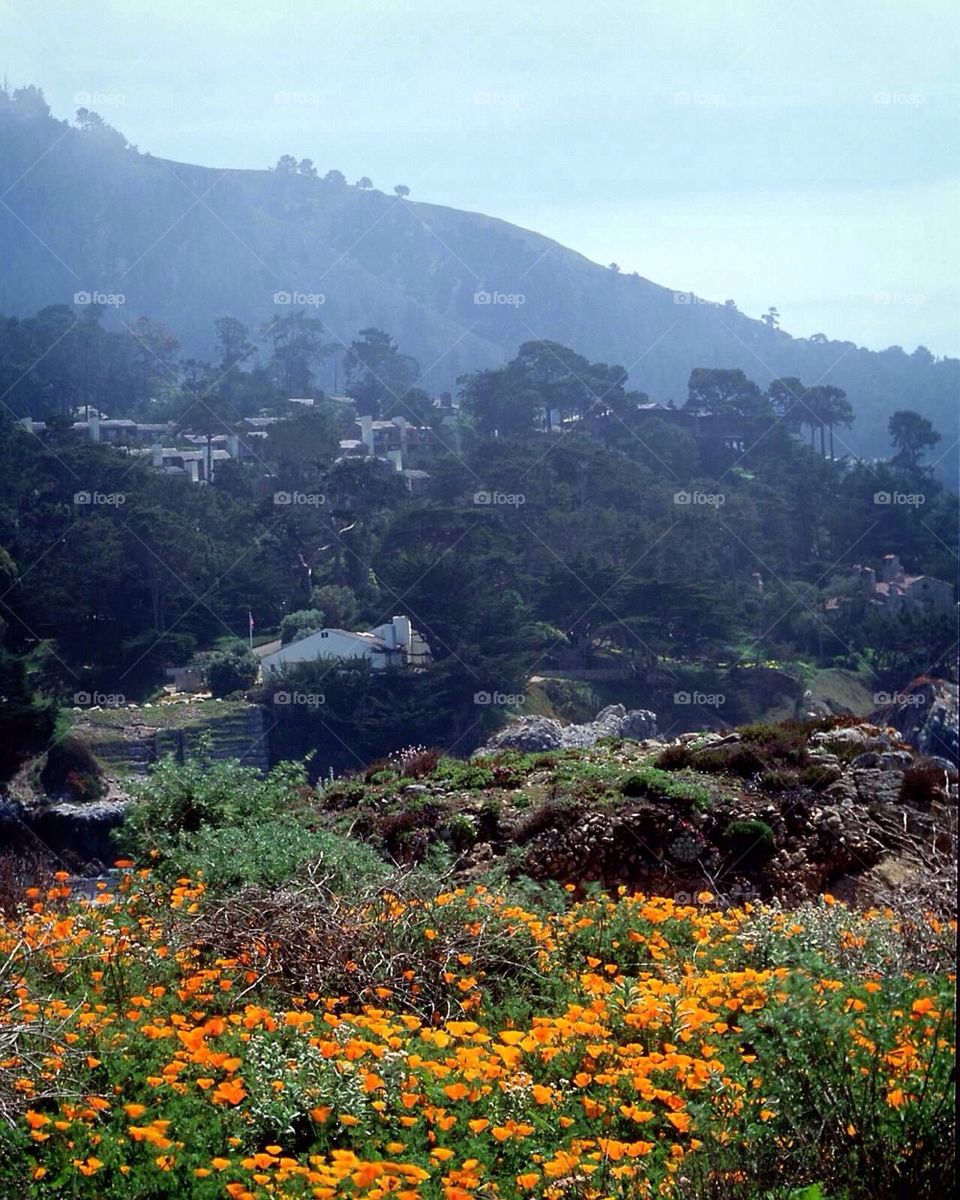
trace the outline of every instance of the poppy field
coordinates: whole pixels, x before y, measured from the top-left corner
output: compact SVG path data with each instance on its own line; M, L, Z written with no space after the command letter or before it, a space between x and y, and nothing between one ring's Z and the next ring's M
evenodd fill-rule
M0 1182L10 1197L361 1198L368 1200L471 1200L482 1197L609 1198L646 1197L931 1197L941 1195L953 1172L954 924L927 917L907 922L889 910L854 913L826 896L791 912L755 903L724 909L705 891L692 903L628 893L571 895L561 912L536 911L481 886L418 896L382 887L352 904L318 894L311 909L289 897L304 947L291 954L244 918L242 905L219 910L199 878L167 882L122 860L108 883L76 897L63 874L26 891L0 922Z

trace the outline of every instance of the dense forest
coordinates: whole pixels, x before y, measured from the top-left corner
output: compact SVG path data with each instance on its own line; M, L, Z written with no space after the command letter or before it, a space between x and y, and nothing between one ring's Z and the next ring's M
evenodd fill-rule
M356 403L324 398L315 377L331 346L321 322L297 311L256 332L229 316L216 321L216 361L184 358L174 331L145 317L125 331L108 329L94 304L78 313L61 305L0 323L0 572L5 745L23 752L47 736L54 706L82 691L145 697L163 681L165 667L246 637L251 613L258 631L370 627L406 612L431 646L431 668L403 680L324 675L312 682L329 697L323 718L344 736L407 744L412 738L469 749L497 713L477 710L476 693L519 694L537 669L618 665L642 682L664 668L798 661L866 670L877 688L951 669L956 637L953 614L888 619L871 604L849 569L896 553L910 573L953 580L957 503L923 465L940 443L930 423L905 407L891 422L889 461L852 460L842 449L853 414L842 390L785 378L762 389L737 370L697 368L682 407L656 407L628 386L625 371L551 342L526 342L507 365L462 376L456 398L436 405L419 385L419 364L381 330L363 329L344 354L344 386ZM261 411L277 416L246 462L222 461L209 487L153 470L147 457L90 441L72 422L89 409L173 423L177 434L213 438ZM383 459L341 456L339 445L358 413L423 422L433 433L404 463L425 473L415 493ZM29 430L13 418L25 412L46 418L44 431ZM290 395L318 397L312 408L288 402ZM277 504L277 494L303 496L304 503Z

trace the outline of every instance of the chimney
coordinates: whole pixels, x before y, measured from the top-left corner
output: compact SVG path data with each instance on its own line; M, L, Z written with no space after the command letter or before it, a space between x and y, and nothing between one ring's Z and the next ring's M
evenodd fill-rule
M199 483L199 465L197 459L189 459L186 464L190 477L192 483Z
M393 631L392 640L394 645L403 648L409 652L411 641L412 630L410 619L405 616L394 616L391 623Z
M238 459L240 454L239 447L239 436L232 432L227 434L226 439L226 448L228 453L232 459Z
M100 416L95 409L88 419L88 432L91 441L98 442L101 440L100 433Z
M402 471L402 450L398 449L387 451L387 459L393 464L396 471L398 472Z
M903 570L897 555L889 554L884 556L882 563L882 581L889 583L893 582L903 575Z
M161 444L157 443L151 446L151 462L153 467L158 468L162 468L163 464L163 449Z
M358 416L357 421L360 428L360 440L362 440L370 456L374 455L373 422L373 416Z
M867 590L871 592L875 591L876 587L876 570L870 567L861 567L861 578Z

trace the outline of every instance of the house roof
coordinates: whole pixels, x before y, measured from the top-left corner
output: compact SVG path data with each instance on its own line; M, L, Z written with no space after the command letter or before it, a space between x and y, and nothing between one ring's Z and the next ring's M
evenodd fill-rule
M377 649L387 650L389 648L384 640L375 634L368 632L360 632L331 627L320 630L316 630L287 644L283 649L288 649L310 640L318 638L321 634L334 634L357 641Z

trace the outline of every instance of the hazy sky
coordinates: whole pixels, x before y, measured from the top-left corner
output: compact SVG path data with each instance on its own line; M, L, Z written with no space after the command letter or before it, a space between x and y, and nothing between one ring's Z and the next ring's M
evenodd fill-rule
M384 191L405 182L416 199L486 212L547 234L596 260L714 300L732 298L751 316L777 305L785 329L798 336L820 331L873 347L926 345L936 353L960 354L960 159L958 155L958 6L951 0L789 0L598 2L499 0L152 0L0 0L0 70L12 84L39 83L58 117L70 117L82 102L155 155L216 166L265 167L287 152L343 171L351 182L366 174Z

